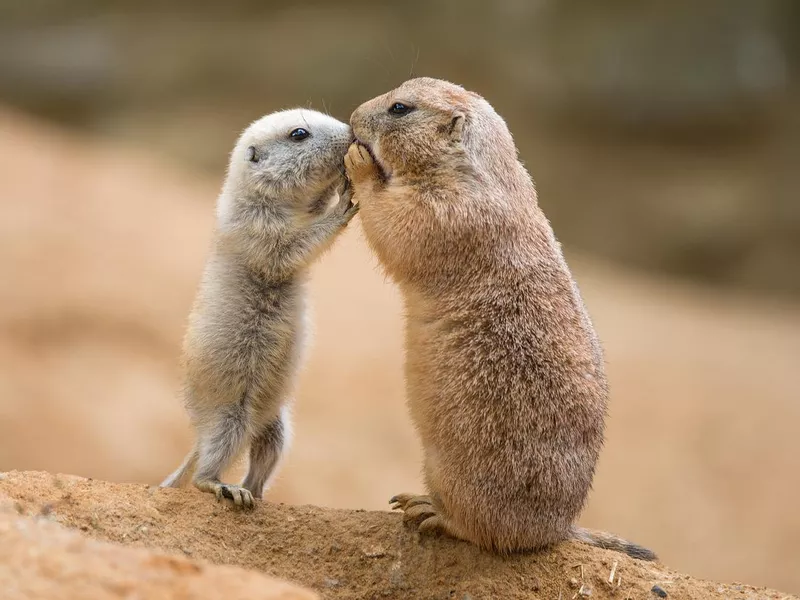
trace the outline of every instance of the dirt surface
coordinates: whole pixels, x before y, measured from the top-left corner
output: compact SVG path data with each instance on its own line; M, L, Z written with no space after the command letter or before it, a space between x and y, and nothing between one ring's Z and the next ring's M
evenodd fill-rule
M209 565L203 562L152 550L124 548L117 545L93 540L63 528L41 513L33 518L18 517L9 502L7 507L0 505L0 588L3 600L108 600L120 598L140 598L150 600L199 600L225 598L229 600L314 600L318 596L296 586L234 567Z
M25 515L40 515L99 540L139 547L155 548L221 564L236 565L300 583L332 599L415 598L550 598L655 598L651 591L656 585L673 598L700 600L708 598L792 598L778 592L736 584L718 584L684 576L657 564L633 560L618 553L566 542L542 553L501 558L480 551L468 544L445 538L422 539L402 524L400 515L383 512L352 511L259 503L254 512L242 514L216 502L211 496L192 490L165 490L144 485L115 484L69 476L32 472L9 472L0 477L0 493L16 501L18 510ZM77 559L78 568L85 569L90 561L113 562L115 550L107 552L107 547L86 545L86 560ZM141 554L132 557L145 563L163 560L165 569L187 569L189 580L197 577L194 564L175 559L175 563ZM140 568L136 560L118 569ZM209 570L209 578L225 574ZM62 532L49 532L54 539Z
M213 204L223 173L189 174L134 150L81 137L0 109L0 356L0 470L19 469L74 473L106 480L155 484L175 467L191 445L191 432L178 397L180 341L213 224ZM605 348L612 393L606 444L582 525L616 532L656 551L666 563L691 575L726 581L739 580L800 593L800 516L796 501L800 488L800 404L797 385L797 358L800 354L800 308L753 297L734 296L615 268L580 256L569 256ZM405 409L402 370L402 309L396 290L383 279L368 251L357 220L314 271L312 281L314 342L295 400L295 441L268 498L272 501L340 508L384 509L393 493L421 490L419 445Z

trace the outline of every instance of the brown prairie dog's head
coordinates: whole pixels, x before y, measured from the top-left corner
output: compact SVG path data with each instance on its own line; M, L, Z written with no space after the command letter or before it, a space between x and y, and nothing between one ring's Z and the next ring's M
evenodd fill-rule
M343 156L353 137L349 126L327 115L308 109L292 109L270 114L254 122L242 133L231 154L226 181L217 206L218 219L224 221L243 204L266 203L268 207L288 214L317 213L323 211L337 187L343 180Z
M424 175L444 166L448 168L468 167L484 176L502 180L520 169L514 142L504 121L482 97L450 82L429 78L417 78L405 82L396 89L362 104L352 113L351 122L356 139L368 148L387 177Z
M443 289L455 282L464 282L470 269L479 280L487 274L480 264L495 266L502 263L491 256L518 251L520 244L515 241L537 227L538 211L535 189L529 175L518 159L513 139L504 121L482 97L449 82L428 78L418 78L406 82L396 89L362 104L352 113L351 122L357 142L368 149L372 160L356 159L362 154L357 144L348 151L348 173L360 210L361 223L368 242L388 274L396 281ZM461 261L459 257L470 257L469 261Z

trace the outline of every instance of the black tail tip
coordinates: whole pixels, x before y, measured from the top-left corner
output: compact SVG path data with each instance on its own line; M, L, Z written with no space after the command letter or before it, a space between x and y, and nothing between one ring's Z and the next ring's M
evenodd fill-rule
M648 561L657 561L657 555L647 548L631 543L627 543L624 547L624 552L629 556L636 559Z

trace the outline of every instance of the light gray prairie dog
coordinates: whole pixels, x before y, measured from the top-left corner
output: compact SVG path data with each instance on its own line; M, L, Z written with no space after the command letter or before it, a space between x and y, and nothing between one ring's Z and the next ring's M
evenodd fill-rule
M585 530L574 525L590 489L603 436L608 393L600 344L552 229L539 206L531 178L518 159L515 145L505 122L481 96L444 81L422 78L408 81L395 90L360 105L350 119L357 142L349 148L345 164L368 243L404 297L406 320L406 377L409 411L423 443L426 495L400 494L391 500L422 533L442 532L499 553L537 549L570 538L647 559L656 558L650 551L609 534Z
M200 288L190 318L184 343L185 403L198 436L194 447L181 466L160 485L177 488L193 473L192 483L200 489L230 500L238 507L250 508L261 495L290 439L289 402L304 343L305 291L308 267L329 246L358 210L344 193L333 208L328 207L344 183L343 156L353 138L349 126L333 118L311 110L298 109L269 114L245 129L231 154L227 177L217 203L217 224ZM241 486L221 483L222 472L249 445L249 470Z

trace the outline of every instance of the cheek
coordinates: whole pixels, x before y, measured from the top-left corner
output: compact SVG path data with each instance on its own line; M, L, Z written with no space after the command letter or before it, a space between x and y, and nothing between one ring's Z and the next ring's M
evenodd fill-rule
M324 145L320 145L314 148L305 156L303 158L304 163L308 172L312 172L321 176L327 174L332 170L338 167L339 162L343 162L344 150L339 151L339 146L330 141Z
M291 158L286 161L285 168L287 172L285 176L290 177L294 175L301 176L306 175L315 168L314 152L310 150L307 146L306 148L296 148L292 154Z
M393 162L398 166L415 163L415 159L421 158L424 145L420 143L417 135L409 135L406 131L404 136L397 133L388 133L381 141L382 150L384 155L391 157Z
M385 115L373 113L369 114L360 115L352 122L354 135L363 142L373 145L382 135L391 130L391 123L386 122Z
M262 175L272 182L273 184L282 188L292 188L303 182L307 177L309 168L304 156L293 149L287 151L273 153L268 162L261 170Z
M297 157L297 162L292 169L292 176L296 177L310 187L316 189L321 186L326 186L330 184L331 178L342 171L344 158L345 148L335 143L330 139L323 143L305 148L303 153Z

